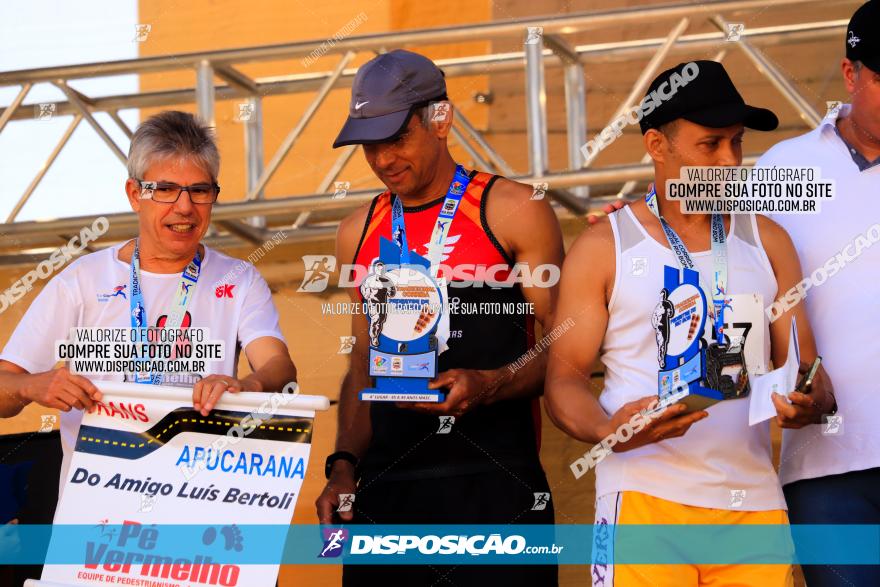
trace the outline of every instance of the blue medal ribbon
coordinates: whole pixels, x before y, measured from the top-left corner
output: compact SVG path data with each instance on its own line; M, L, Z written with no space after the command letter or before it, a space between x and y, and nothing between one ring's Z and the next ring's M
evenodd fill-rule
M181 278L170 309L166 314L165 329L178 329L181 325L194 292L200 273L202 259L197 249L195 256L181 274ZM140 282L139 239L136 239L130 266L130 318L132 331L137 332L138 340L131 342L140 344L149 343L148 337L147 313ZM133 374L135 382L156 385L161 385L164 373L151 373L147 376L137 371ZM138 362L142 363L147 361L147 357L139 357Z
M454 177L448 189L433 229L431 237L427 244L427 258L430 263L430 270L431 276L436 278L445 243L454 217L470 180L462 165L456 165ZM392 236L394 241L401 249L400 263L405 264L410 264L410 250L407 241L403 205L397 194L392 194Z
M724 345L724 337L723 332L725 303L727 284L727 249L725 232L722 216L714 213L711 220L711 247L713 259L714 278L711 291L714 311L713 335L719 345ZM656 189L652 187L651 191L644 198L649 209L659 220L671 248L682 267L697 271L695 264L687 248L681 239L660 213L657 201Z

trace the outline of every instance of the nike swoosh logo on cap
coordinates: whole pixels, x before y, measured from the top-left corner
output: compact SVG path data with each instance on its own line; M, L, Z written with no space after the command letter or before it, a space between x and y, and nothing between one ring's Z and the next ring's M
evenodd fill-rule
M354 105L355 110L358 110L363 106L369 102L370 101L365 101L363 102L356 102L355 107Z

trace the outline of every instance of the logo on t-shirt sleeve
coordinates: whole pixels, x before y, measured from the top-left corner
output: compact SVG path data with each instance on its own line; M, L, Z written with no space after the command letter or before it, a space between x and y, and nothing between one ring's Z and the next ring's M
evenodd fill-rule
M215 289L215 298L233 298L233 290L236 284L222 284Z

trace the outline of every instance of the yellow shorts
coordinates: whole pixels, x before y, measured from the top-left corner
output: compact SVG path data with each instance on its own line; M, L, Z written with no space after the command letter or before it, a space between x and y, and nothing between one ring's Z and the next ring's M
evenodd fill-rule
M596 515L596 530L594 537L595 564L591 566L592 587L626 587L633 586L672 587L706 586L729 587L793 587L793 566L780 564L741 564L732 565L705 564L613 564L614 533L612 527L616 524L678 524L691 525L710 524L733 525L758 524L764 525L789 524L786 510L754 511L724 510L691 506L669 501L639 492L626 491L597 498Z

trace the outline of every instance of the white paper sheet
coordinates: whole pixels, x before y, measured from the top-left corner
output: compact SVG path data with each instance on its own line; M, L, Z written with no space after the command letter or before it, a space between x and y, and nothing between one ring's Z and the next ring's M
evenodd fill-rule
M752 426L765 421L776 416L777 412L772 400L772 393L778 393L786 397L793 390L797 382L800 359L796 321L792 318L787 358L784 365L764 375L751 378L751 385L749 415L749 425Z

